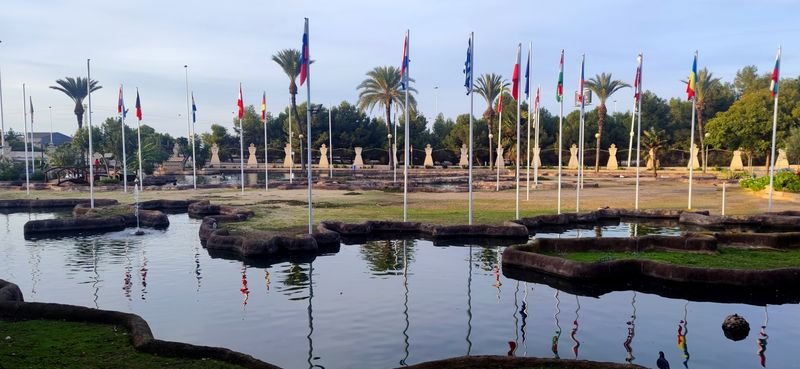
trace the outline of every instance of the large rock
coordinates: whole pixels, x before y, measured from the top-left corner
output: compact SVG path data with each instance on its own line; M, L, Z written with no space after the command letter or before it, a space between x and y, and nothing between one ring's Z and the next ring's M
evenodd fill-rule
M726 317L722 325L722 329L725 336L727 338L734 341L740 341L746 338L749 334L750 329L749 324L744 318L736 314L734 314Z
M0 200L0 209L29 208L72 208L79 204L89 204L91 200L84 198L80 199L20 199ZM109 199L95 199L95 206L107 206L119 204L117 200Z
M22 292L16 284L0 279L0 302L9 301L15 301L22 302L24 301Z

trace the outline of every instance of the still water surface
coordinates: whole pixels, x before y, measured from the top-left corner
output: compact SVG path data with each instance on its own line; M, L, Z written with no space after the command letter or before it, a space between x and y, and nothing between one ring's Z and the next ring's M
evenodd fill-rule
M198 240L199 221L180 215L170 215L171 226L165 231L148 230L147 236L131 237L132 229L115 233L24 241L21 228L28 219L46 219L60 215L52 213L0 214L0 277L19 284L27 301L56 302L137 313L147 320L157 338L232 348L286 368L387 368L469 354L508 355L511 342L516 342L516 355L635 363L654 368L658 351L664 351L673 368L800 368L800 363L794 358L800 335L800 305L761 306L692 302L627 291L607 294L598 299L567 294L549 287L505 278L497 265L501 247L463 246L440 247L428 241L379 241L356 245L343 245L337 254L320 256L313 263L249 266L237 261L210 258ZM747 339L735 343L724 338L720 326L724 316L734 313L742 314L752 325ZM615 226L535 235L539 237L563 237L626 236L633 232L629 223ZM653 227L635 230L669 234L678 232L678 228Z

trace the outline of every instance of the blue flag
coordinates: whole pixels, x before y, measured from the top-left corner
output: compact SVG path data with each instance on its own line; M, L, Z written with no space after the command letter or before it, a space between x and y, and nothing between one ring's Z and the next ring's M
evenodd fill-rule
M192 103L192 122L195 123L196 123L196 114L197 108L196 106L194 97L192 91L191 95Z
M472 52L473 54L472 45L472 38L470 38L468 42L468 48L466 57L464 73L465 75L465 82L464 86L467 90L466 94L468 95L472 92L473 62Z
M527 98L529 97L530 85L530 73L531 55L531 51L529 48L528 60L525 75L526 81L524 89L524 92Z

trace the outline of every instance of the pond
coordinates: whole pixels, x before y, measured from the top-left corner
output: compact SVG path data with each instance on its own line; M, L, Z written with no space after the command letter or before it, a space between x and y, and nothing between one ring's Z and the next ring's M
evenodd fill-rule
M628 291L610 293L597 298L571 295L542 285L505 278L497 265L502 247L462 246L434 246L429 240L377 241L354 245L342 245L339 253L317 257L312 263L251 266L238 261L211 258L201 245L197 234L199 223L184 214L170 215L170 228L162 231L151 230L143 237L131 236L133 230L99 235L85 235L55 239L24 240L21 229L27 220L56 217L53 213L0 214L0 277L18 284L28 301L56 302L137 313L147 320L157 338L231 348L286 368L389 368L461 355L507 355L515 342L514 355L636 363L653 368L659 351L664 351L673 368L800 368L800 363L794 357L800 330L800 305L763 306L693 302ZM750 322L751 332L747 339L735 343L725 338L720 327L724 317L737 312ZM632 225L624 223L601 230L605 236L629 233ZM575 237L579 230L535 236ZM580 230L581 236L595 236L596 230ZM670 233L677 229L654 227L656 231Z

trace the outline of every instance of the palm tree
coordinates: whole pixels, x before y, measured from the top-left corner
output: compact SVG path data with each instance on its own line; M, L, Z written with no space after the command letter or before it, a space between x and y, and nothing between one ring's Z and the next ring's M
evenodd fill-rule
M662 130L656 131L654 127L649 128L651 129L643 131L642 144L649 156L652 151L652 158L654 177L657 178L658 157L658 150L664 147L666 147L669 142L666 138L666 133Z
M590 79L586 82L586 86L592 91L599 100L598 111L598 133L599 135L597 139L598 144L596 148L596 163L595 172L599 172L599 163L600 143L602 139L605 118L607 113L606 101L609 97L622 88L631 87L628 84L619 80L612 80L612 73L602 73Z
M494 106L494 102L509 85L509 83L503 80L501 75L495 74L494 73L488 74L485 73L480 76L475 83L474 91L484 98L487 104L487 110L482 114L487 123L489 133L493 133L492 124L496 114ZM491 141L489 144L489 157L490 170L493 166Z
M405 95L404 90L401 90L401 77L399 69L393 66L379 66L365 74L369 77L362 81L357 87L360 91L357 107L362 112L374 109L376 105L382 107L385 112L385 122L388 132L391 132L391 109L393 103L402 106L404 102ZM414 96L409 94L410 113L415 111L416 103ZM390 168L394 165L394 159L391 153L391 142L387 142ZM416 92L415 88L409 88L409 92ZM413 82L413 78L409 81Z
M296 97L298 91L298 87L295 81L300 71L300 66L301 52L296 49L285 49L272 56L272 60L278 64L289 78L290 79L289 92L291 99L291 111L288 113L293 116L297 126L297 130L300 135L303 131L299 115L297 110ZM300 142L301 148L301 154L300 156L302 169L305 169L305 157L302 153L302 142Z
M50 88L61 91L73 100L75 104L74 113L77 119L78 128L81 129L83 122L83 116L85 112L83 105L83 100L88 96L87 83L87 78L79 77L74 78L70 77L65 77L65 79L56 80L57 86L50 86ZM91 92L95 92L103 87L96 84L99 83L95 80L91 80Z
M702 167L706 168L705 146L704 141L705 137L704 124L705 102L706 92L710 89L712 85L720 82L720 78L715 78L711 72L709 72L707 68L699 69L695 88L695 92L697 115L697 126L700 143L700 150L703 163Z

